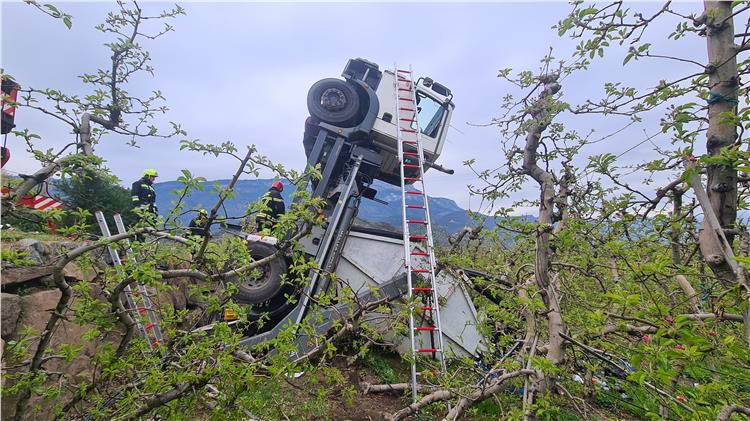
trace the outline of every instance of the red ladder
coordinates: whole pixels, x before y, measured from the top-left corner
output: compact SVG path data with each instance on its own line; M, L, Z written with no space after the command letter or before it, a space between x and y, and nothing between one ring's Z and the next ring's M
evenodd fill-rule
M418 105L416 91L411 69L402 71L396 67L394 74L394 81L396 104L397 140L400 165L405 265L407 273L410 335L412 352L411 377L412 392L415 402L417 398L417 373L416 366L418 354L431 354L439 360L443 373L446 369L443 338L435 279L435 270L436 264L428 201L424 180L424 155L418 118ZM417 335L429 332L430 346L425 348L422 342L417 344ZM415 311L419 311L421 318L419 325L415 322ZM412 233L418 227L425 233ZM419 188L415 190L406 190L409 185ZM417 300L423 304L416 304Z

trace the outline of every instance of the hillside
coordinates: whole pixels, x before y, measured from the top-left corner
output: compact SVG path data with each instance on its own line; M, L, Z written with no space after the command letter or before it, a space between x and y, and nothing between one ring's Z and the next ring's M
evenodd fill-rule
M386 224L398 229L401 225L401 193L398 187L377 181L373 187L378 191L377 198L388 203L387 205L364 198L358 214L358 219L379 225ZM429 203L433 225L437 232L444 232L450 234L460 231L464 226L472 224L471 218L468 211L461 208L451 199L439 197L429 197ZM227 200L224 205L227 215L234 217L243 215L248 204L256 201L266 192L273 179L257 179L255 180L239 180L235 187L236 198ZM226 186L230 180L218 180L202 182L205 191L196 191L184 200L188 208L204 207L209 208L216 202L216 194L212 192L213 184L218 182L222 186ZM177 181L159 182L154 185L157 193L157 205L161 214L166 214L168 210L172 208L172 202L179 197L178 192L181 186ZM283 194L286 204L290 202L293 189L286 181ZM488 217L485 226L493 226L494 218ZM184 223L189 223L190 215L186 215L182 218Z

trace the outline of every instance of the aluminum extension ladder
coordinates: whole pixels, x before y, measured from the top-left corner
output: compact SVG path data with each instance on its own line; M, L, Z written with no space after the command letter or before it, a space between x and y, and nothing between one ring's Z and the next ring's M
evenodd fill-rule
M138 287L135 291L128 284L123 291L127 301L128 309L131 313L134 321L141 336L145 338L152 349L158 347L163 340L163 336L160 328L158 324L158 319L146 286L141 283L137 283ZM95 215L96 219L104 238L111 237L110 231L105 218L101 210L96 210ZM121 270L122 262L116 249L111 246L107 246L108 250L113 263L118 270ZM120 214L115 214L113 218L119 234L124 234L126 230ZM128 247L127 253L132 257L132 250Z
M424 155L418 118L416 90L410 65L409 70L401 70L395 67L394 78L396 105L397 137L401 182L405 266L407 271L408 298L409 304L409 324L412 353L411 380L413 399L417 400L417 355L422 354L431 354L440 361L442 373L446 372L443 337L435 279L436 264L428 201L424 180ZM417 343L416 336L422 333L430 333L430 347L425 347ZM412 227L424 227L424 233L412 234ZM420 313L421 323L415 323L417 309ZM408 183L422 189L407 190ZM416 304L417 299L421 304Z

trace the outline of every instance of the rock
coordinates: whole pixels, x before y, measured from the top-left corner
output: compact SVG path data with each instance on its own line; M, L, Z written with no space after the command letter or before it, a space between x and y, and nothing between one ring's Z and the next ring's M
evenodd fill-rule
M50 246L35 239L23 239L16 242L17 250L26 251L31 259L42 265L46 264L49 260L52 254L52 250Z
M11 337L16 330L19 319L21 315L21 299L18 295L12 294L2 293L0 299L0 307L1 315L0 319L1 333L1 337L7 339Z
M93 326L89 325L80 326L79 323L62 320L58 323L49 345L50 350L58 349L65 344L83 345L81 352L70 361L59 359L53 359L45 363L45 368L51 372L63 372L65 376L79 382L83 381L90 382L95 369L91 359L94 354L104 346L116 346L118 342L122 332L118 331L100 336L94 340L84 342L82 339ZM28 326L38 333L43 331L50 316L50 310L55 308L61 295L60 291L55 289L42 291L25 296L20 296L22 311L18 326ZM43 412L33 412L28 419L53 421L53 417L50 400L42 400L39 396L35 396L28 402L32 405L39 405ZM15 402L15 396L2 394L3 419L11 419L13 415ZM57 402L64 402L72 397L72 392L64 391L57 399ZM35 352L35 344L32 344L30 352ZM3 306L6 299L3 295ZM18 372L11 369L10 372Z
M1 281L2 287L8 287L6 286L21 284L30 281L36 280L52 274L53 270L53 266L33 266L7 267L2 269L2 277Z
M73 279L81 281L86 281L90 282L96 278L97 274L95 270L91 268L87 268L81 269L76 262L69 262L63 269L63 273L64 277Z
M72 250L81 245L77 243L70 241L66 241L64 242L50 242L49 245L53 255L61 255L68 252L68 251Z
M55 309L62 293L58 289L52 290L45 290L21 297L21 310L23 315L20 324L24 326L31 326L37 333L41 333L44 329L49 318L51 311Z

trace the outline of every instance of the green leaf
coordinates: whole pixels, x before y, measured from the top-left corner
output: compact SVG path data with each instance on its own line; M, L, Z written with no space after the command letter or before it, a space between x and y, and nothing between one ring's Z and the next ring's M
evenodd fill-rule
M69 30L72 26L72 22L70 17L68 16L64 16L63 18L63 22Z
M54 14L59 16L60 14L59 10L54 6L51 4L44 4L44 7L51 11Z
M582 18L588 15L594 14L599 10L593 7L589 7L589 8L581 10L578 14L578 18Z

